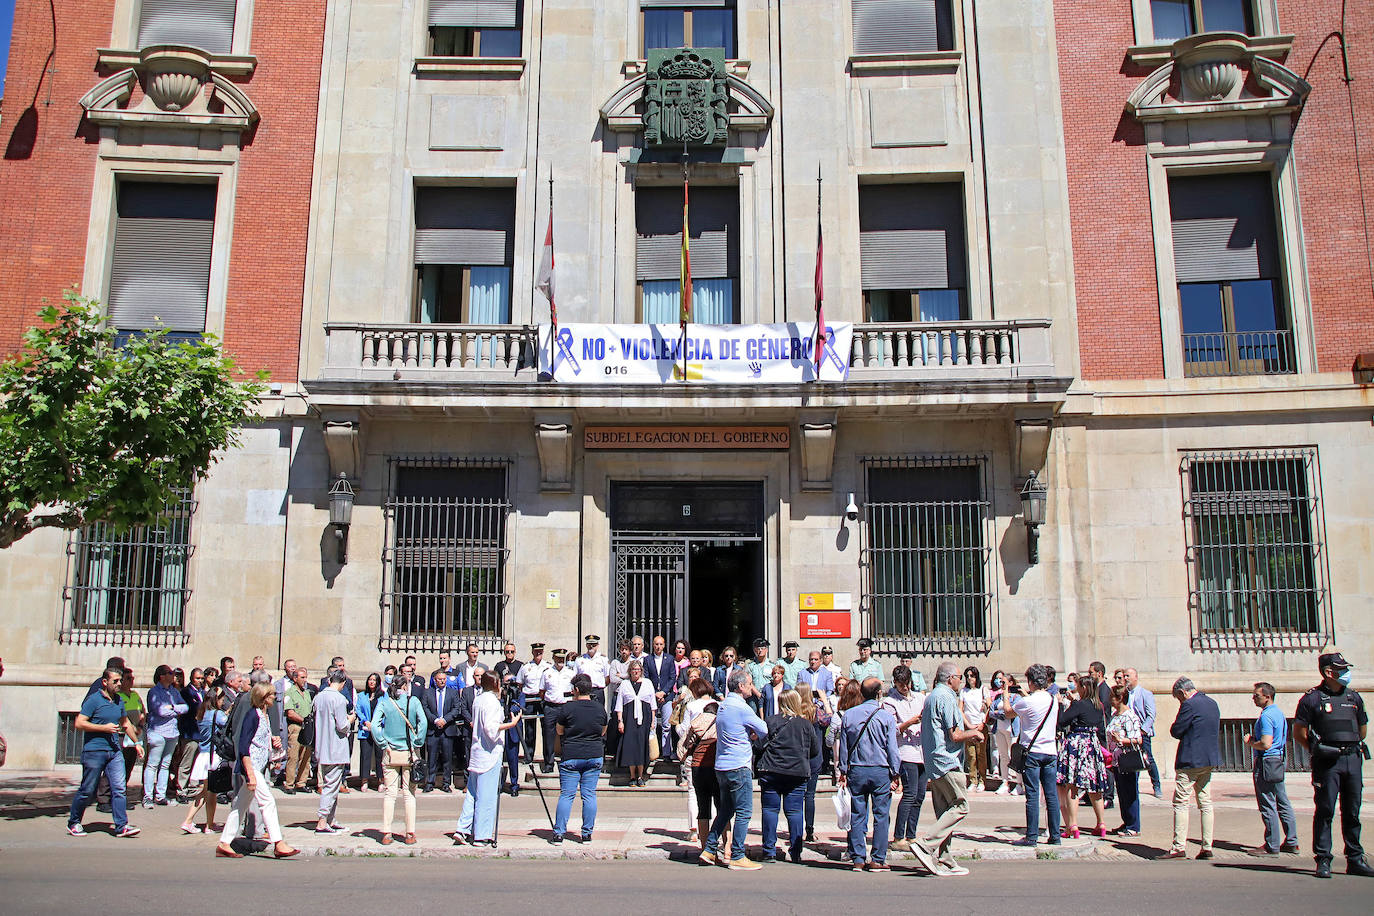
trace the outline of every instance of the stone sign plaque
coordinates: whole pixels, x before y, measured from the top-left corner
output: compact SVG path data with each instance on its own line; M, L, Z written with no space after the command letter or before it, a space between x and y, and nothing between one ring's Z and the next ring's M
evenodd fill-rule
M584 449L613 450L787 450L790 446L790 427L753 426L734 427L660 426L632 427L587 426L584 430Z

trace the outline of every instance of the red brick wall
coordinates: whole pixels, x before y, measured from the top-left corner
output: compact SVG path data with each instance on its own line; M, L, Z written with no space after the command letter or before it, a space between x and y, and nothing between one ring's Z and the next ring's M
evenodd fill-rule
M1082 373L1086 379L1155 378L1163 376L1158 296L1142 130L1138 123L1124 114L1124 101L1149 71L1125 64L1125 50L1135 42L1129 2L1062 0L1056 6L1056 25L1062 86ZM1363 202L1374 221L1374 139L1369 130L1374 111L1374 20L1367 5L1352 5L1346 26L1354 81L1348 89L1342 80L1338 42L1321 40L1340 27L1340 0L1279 0L1280 30L1295 35L1294 49L1285 64L1311 82L1314 88L1297 127L1295 151L1319 371L1348 371L1357 351L1374 349L1374 299ZM1362 202L1354 149L1358 141L1365 189Z
M258 107L261 119L240 156L224 330L225 347L246 371L268 370L274 380L289 382L296 378L324 17L324 0L282 0L256 3L250 44L259 66L240 86ZM0 160L0 353L13 351L44 295L53 298L81 279L97 148L83 136L79 98L102 77L94 71L95 49L110 45L112 0L89 1L59 0L57 77L52 84L52 104L46 107L47 85L40 91L38 137L30 158ZM2 133L7 140L29 99L50 46L49 6L37 0L18 0Z
M1374 213L1374 15L1368 3L1348 3L1345 33L1354 83L1344 83L1339 42L1324 38L1341 27L1341 0L1279 0L1281 30L1295 35L1294 47L1285 65L1312 83L1312 91L1299 122L1294 144L1319 371L1349 372L1357 352L1374 350L1374 293L1370 262Z

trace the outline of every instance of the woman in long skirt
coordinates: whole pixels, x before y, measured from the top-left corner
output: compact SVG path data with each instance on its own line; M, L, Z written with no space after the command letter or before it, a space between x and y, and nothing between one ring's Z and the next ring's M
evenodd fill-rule
M653 710L655 694L651 683L644 679L642 663L634 659L629 666L628 679L622 682L617 692L615 708L619 716L620 743L616 756L616 765L629 768L631 785L643 786L646 781L644 773L649 761L649 739L653 726Z

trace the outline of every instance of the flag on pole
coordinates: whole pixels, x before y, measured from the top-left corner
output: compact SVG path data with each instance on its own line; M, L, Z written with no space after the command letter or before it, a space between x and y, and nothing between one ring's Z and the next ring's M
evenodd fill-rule
M548 225L540 265L536 282L536 288L548 299L552 326L556 330L558 323L554 279L554 256L552 218L552 202L551 200Z
M819 374L822 352L826 339L825 322L823 308L823 238L821 216L820 176L818 167L817 241L817 246L814 281L815 306L817 330L813 354L818 378Z
M682 239L680 270L680 323L684 334L691 319L692 289L689 242L688 178L684 167Z

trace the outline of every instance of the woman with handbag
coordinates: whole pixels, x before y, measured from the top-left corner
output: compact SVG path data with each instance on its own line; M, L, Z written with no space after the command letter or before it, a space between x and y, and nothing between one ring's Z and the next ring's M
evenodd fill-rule
M1129 708L1130 689L1119 683L1110 690L1113 715L1107 727L1107 748L1115 771L1122 823L1116 832L1120 835L1130 837L1138 836L1141 830L1138 775L1144 767L1142 726L1138 716Z
M706 692L688 705L690 709L700 702L699 710L692 713L677 749L678 759L690 771L689 790L695 797L696 828L689 833L689 840L697 840L703 850L712 819L713 804L718 812L720 803L719 786L714 766L716 737L715 722L718 706L708 683Z
M416 807L412 775L416 750L423 745L426 727L421 703L409 694L409 677L399 674L392 681L384 694L377 699L372 714L370 731L383 756L383 773L385 785L381 845L390 845L393 841L392 826L398 793L403 798L405 825L404 841L408 846L416 843L415 829Z
M377 790L383 778L382 749L373 739L370 722L372 713L383 691L381 674L374 672L369 674L363 690L357 694L355 701L355 711L357 716L360 769L359 789L364 792L369 788Z
M268 709L276 700L275 687L269 682L254 685L249 696L250 707L239 728L236 774L242 779L215 852L216 857L239 858L244 856L229 845L240 833L242 821L250 806L256 803L260 818L274 847L274 857L288 858L299 854L300 850L292 847L283 840L275 800L266 773L272 751Z
M200 784L200 792L191 802L181 826L182 833L191 834L203 831L193 823L203 807L206 812L206 821L203 828L205 835L215 830L214 817L216 810L218 785L212 787L209 778L212 771L218 770L224 762L214 752L212 738L215 729L226 727L229 718L224 709L224 695L222 689L214 688L205 692L203 700L196 712L198 727L198 750L192 765L190 781Z
M1104 750L1106 713L1098 697L1096 686L1090 677L1084 676L1077 680L1077 697L1059 717L1058 730L1064 737L1059 749L1057 782L1060 801L1066 822L1062 832L1063 837L1077 838L1081 834L1077 823L1078 797L1086 791L1096 819L1095 835L1105 837L1103 797L1107 784Z
M777 823L780 811L787 817L789 835L788 854L793 863L800 863L803 846L804 826L803 814L805 787L810 778L813 757L819 762L821 750L813 723L805 714L805 705L798 691L788 689L781 692L777 704L780 712L765 719L769 727L768 736L757 765L761 797L763 854L765 862L778 861L777 840Z
M700 807L694 787L694 776L689 753L684 753L684 746L693 721L704 711L706 705L713 700L711 684L705 677L697 676L689 680L680 693L687 693L686 702L681 705L681 714L676 733L678 739L675 748L675 755L678 760L686 793L689 827L687 842L697 842L699 838ZM708 827L710 807L708 803Z

